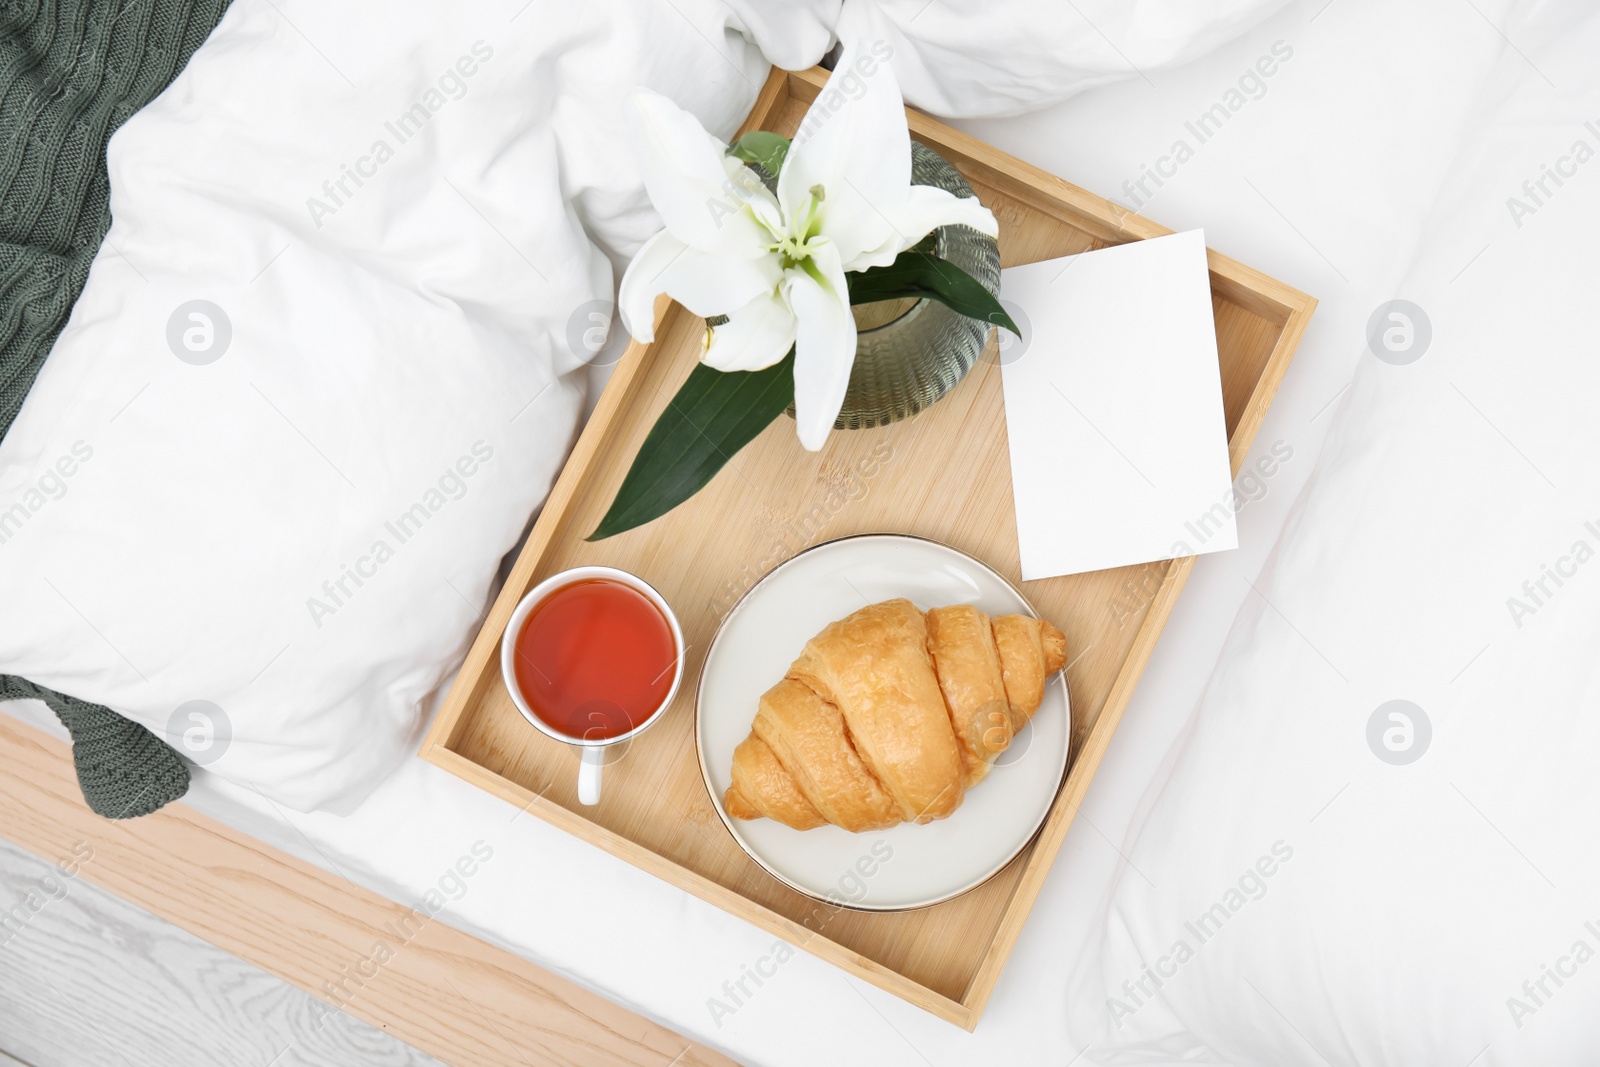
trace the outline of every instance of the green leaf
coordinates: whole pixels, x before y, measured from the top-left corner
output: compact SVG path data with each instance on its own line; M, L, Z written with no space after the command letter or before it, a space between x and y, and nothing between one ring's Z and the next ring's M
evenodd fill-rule
M790 140L780 135L766 131L751 131L737 139L727 148L727 154L748 163L759 164L774 179L778 176L790 146Z
M794 398L794 351L769 368L750 372L722 372L698 363L646 437L604 518L587 540L600 541L654 520L697 493L735 454L787 409Z
M910 250L900 254L892 264L846 275L852 305L900 298L925 298L939 301L961 314L986 323L1003 327L1020 337L1020 330L993 294L976 279L957 266L926 252Z

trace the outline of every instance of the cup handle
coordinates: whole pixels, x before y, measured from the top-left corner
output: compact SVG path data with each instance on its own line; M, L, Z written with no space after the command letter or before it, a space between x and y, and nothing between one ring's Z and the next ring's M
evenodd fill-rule
M581 752L577 789L579 803L588 806L598 805L600 799L603 769L606 761L606 749L602 747L584 747Z

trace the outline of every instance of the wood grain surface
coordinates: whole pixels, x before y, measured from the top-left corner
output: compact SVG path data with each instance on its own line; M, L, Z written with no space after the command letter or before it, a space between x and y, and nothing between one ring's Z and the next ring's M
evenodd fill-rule
M517 957L436 921L425 923L385 961L335 999L326 990L361 961L375 958L374 944L393 935L384 928L405 918L409 909L259 843L178 803L137 821L109 822L92 813L81 800L67 745L0 713L0 837L50 863L79 859L72 881L96 886L313 995L284 1010L305 1010L329 1043L289 1049L275 1067L283 1067L291 1053L331 1052L339 1039L359 1040L336 1008L454 1067L505 1067L511 1065L590 1067L731 1067L733 1061ZM71 893L60 903L39 911L9 946L0 947L0 970L7 969L12 949L78 954L81 964L92 965L91 916L84 915L83 937L41 944L28 931L42 916L69 915L67 901L88 901ZM185 1039L159 1017L146 1019L137 1047L143 1049ZM329 1063L424 1064L425 1058L403 1059L393 1043L368 1061L352 1055ZM42 995L5 1000L12 987L0 980L0 1013L19 1003L31 1011L51 1011ZM208 1063L234 1065L269 1061L219 1055ZM180 1064L177 1056L167 1059L126 1059L116 1062ZM243 981L225 967L214 976L219 983ZM263 1008L277 993L261 990ZM99 1047L86 1035L82 1048Z
M663 298L657 305L656 343L629 347L543 511L422 750L423 758L952 1022L971 1029L977 1021L1190 570L1193 557L1021 584L1004 413L994 342L966 380L920 416L887 427L834 433L821 453L801 450L791 420L780 419L755 439L698 495L662 519L602 542L586 543L652 424L699 358L704 323ZM1075 758L1049 819L1032 846L988 883L958 899L925 910L895 914L853 912L815 903L767 875L720 825L698 768L693 735L694 681L719 622L747 588L780 562L821 541L864 532L906 532L942 541L981 559L1021 586L1038 610L1067 633ZM576 802L574 750L531 729L513 706L498 669L498 643L516 603L539 579L585 563L617 566L646 578L672 603L686 635L688 676L675 702L608 773L601 803L592 809ZM916 112L909 112L912 136L950 159L999 219L1002 265L1032 262L1171 232ZM1213 251L1208 254L1231 459L1237 473L1315 305L1315 300ZM826 71L774 72L745 127L793 132L825 81Z
M0 1045L35 1067L213 1067L220 1064L260 1067L438 1067L438 1060L345 1013L323 1014L316 998L77 877L95 857L87 842L47 860L0 842L0 927Z

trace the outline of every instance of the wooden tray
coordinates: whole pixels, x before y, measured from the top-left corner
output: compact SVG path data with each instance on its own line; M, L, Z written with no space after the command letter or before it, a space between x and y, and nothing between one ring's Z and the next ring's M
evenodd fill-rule
M788 418L765 430L692 500L652 524L596 544L586 544L647 432L699 357L703 322L664 298L657 306L657 342L627 348L422 748L423 758L951 1022L973 1030L1189 572L1193 558L1021 584L1000 379L991 351L963 383L928 411L891 427L834 433L822 453L803 452ZM693 731L694 685L684 684L674 704L607 774L602 804L586 809L575 799L575 753L528 726L512 704L499 672L498 643L516 603L539 579L584 563L614 565L644 576L673 604L684 630L691 683L723 614L769 569L813 543L862 532L905 532L938 539L983 559L1017 584L1068 637L1074 761L1049 818L1031 846L987 884L950 902L909 913L856 913L816 903L773 879L743 853L715 815L697 764ZM911 134L953 162L1000 221L1003 264L1031 262L1171 232L913 111ZM1316 304L1312 298L1213 251L1209 259L1231 457L1236 474ZM816 69L801 73L774 71L743 128L792 133L828 75Z

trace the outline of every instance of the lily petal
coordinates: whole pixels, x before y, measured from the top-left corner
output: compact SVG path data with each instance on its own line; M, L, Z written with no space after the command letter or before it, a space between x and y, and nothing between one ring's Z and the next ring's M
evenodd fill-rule
M664 229L644 243L628 265L619 287L618 308L624 327L637 342L650 343L654 341L654 300L665 288L659 281L660 274L688 247Z
M666 292L692 313L701 317L723 315L742 307L756 296L775 287L782 275L776 256L739 260L727 259L691 248L662 272L661 278Z
M992 212L975 197L959 197L943 189L918 185L909 187L907 196L902 203L886 210L893 227L893 240L875 249L864 249L843 263L845 271L857 271L892 263L901 251L917 243L934 230L944 225L965 225L991 237L998 237L998 223Z
M725 145L706 131L695 117L664 96L641 87L630 94L630 127L642 154L642 177L647 193L666 226L678 240L697 249L745 259L762 254L767 241L764 231L750 214L742 209L748 196L771 198L757 179L753 188L735 179L726 166Z
M767 231L766 238L775 240L784 232L783 216L775 195L766 187L754 170L735 157L725 155L723 163L728 182L733 186L735 195L758 224ZM725 213L723 208L718 208L719 214Z
M907 201L893 220L898 228L912 238L913 244L938 227L948 225L966 225L989 237L998 237L999 229L997 220L990 209L983 205L976 196L960 197L944 189L929 186L913 185L909 187Z
M697 316L707 317L729 313L775 287L783 274L774 255L755 259L728 259L688 246L669 231L662 231L643 245L626 270L619 289L619 308L624 325L635 339L646 344L653 341L653 312L655 298L664 291Z
M881 248L896 239L892 210L902 204L911 181L910 140L901 93L890 62L864 62L859 46L851 41L797 130L779 178L778 200L791 220L815 186L824 189L822 232L837 244L841 262L850 262L864 250ZM902 238L904 248L913 242Z
M788 305L774 289L757 297L748 304L728 314L728 321L712 329L710 343L701 361L720 371L753 371L768 367L784 358L796 340L796 319Z
M796 319L795 399L798 436L804 448L813 452L822 448L842 406L856 352L857 329L849 304L848 290L836 248L824 242L813 250L812 260L822 277L822 281L803 271L786 272L787 297Z

